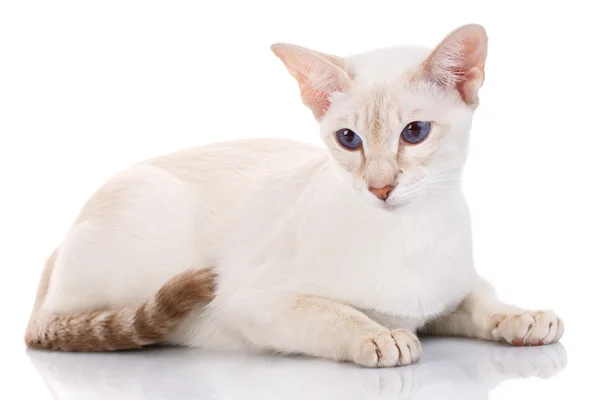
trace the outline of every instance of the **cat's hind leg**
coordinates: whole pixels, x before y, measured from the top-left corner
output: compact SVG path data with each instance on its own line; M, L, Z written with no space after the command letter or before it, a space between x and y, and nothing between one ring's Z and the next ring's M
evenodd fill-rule
M57 253L55 263L42 309L54 313L72 313L91 309L121 307L142 302L151 297L166 281L184 270L211 266L203 263L197 230L195 226L195 200L184 184L156 166L140 165L127 170L108 181L88 200Z
M202 239L198 233L196 217L196 200L185 184L159 168L147 165L138 165L112 178L88 200L65 240L51 258L40 283L39 293L27 334L28 344L56 348L78 350L77 346L65 345L61 347L56 344L68 336L73 344L75 336L86 349L111 349L119 346L105 343L107 335L122 344L126 335L123 327L140 332L150 332L149 317L182 316L193 307L189 300L204 301L212 297L212 274L200 272L188 275L182 275L182 279L170 281L175 276L191 269L197 270L209 266L201 256L203 252ZM186 306L168 299L186 299ZM84 335L89 335L90 340L79 340Z

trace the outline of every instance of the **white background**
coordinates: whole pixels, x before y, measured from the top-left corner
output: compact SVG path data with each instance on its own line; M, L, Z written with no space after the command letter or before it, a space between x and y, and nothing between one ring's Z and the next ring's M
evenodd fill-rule
M270 43L283 41L342 55L398 44L434 45L453 29L470 21L485 25L490 39L486 78L473 128L471 152L465 178L465 190L472 210L476 261L479 272L493 282L504 299L529 308L552 308L565 318L566 332L562 342L568 356L568 367L549 381L526 380L508 381L491 391L490 398L564 398L574 386L592 385L592 369L597 369L598 311L600 300L597 271L600 266L599 161L600 138L598 64L599 15L588 2L378 1L282 1L276 2L240 1L47 1L3 0L0 4L0 240L2 259L0 294L2 354L0 364L10 367L6 388L20 388L16 399L29 395L44 399L48 392L25 353L22 337L44 260L61 241L83 202L111 174L137 161L192 145L248 137L288 137L319 143L317 125L299 99L297 85L269 49Z

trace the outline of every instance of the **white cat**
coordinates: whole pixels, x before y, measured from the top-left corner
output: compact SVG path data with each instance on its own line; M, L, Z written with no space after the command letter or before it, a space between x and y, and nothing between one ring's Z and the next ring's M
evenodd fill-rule
M314 112L327 150L287 140L245 140L204 146L142 162L110 179L84 206L68 236L47 262L26 336L29 346L74 351L96 351L135 348L158 342L232 350L298 353L375 367L407 365L417 361L422 353L416 330L429 334L466 336L524 345L556 343L563 333L563 322L552 312L530 312L500 302L473 268L469 212L461 190L460 176L466 158L472 115L478 104L478 90L483 83L488 37L480 25L466 25L452 32L433 50L409 47L383 49L342 59L289 44L275 44L271 48L298 82L304 103Z

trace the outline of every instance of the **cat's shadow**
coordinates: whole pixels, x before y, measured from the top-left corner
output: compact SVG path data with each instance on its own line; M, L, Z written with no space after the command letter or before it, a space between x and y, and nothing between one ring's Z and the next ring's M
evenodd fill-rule
M155 349L137 352L98 354L58 353L28 350L28 355L47 386L57 399L146 399L150 400L225 399L361 399L379 398L400 399L487 399L489 392L502 381L515 378L539 377L546 378L559 373L566 365L566 351L561 344L537 347L513 347L473 340L449 339L425 339L423 358L417 365L402 368L370 369L314 359L267 356L232 355L191 349Z

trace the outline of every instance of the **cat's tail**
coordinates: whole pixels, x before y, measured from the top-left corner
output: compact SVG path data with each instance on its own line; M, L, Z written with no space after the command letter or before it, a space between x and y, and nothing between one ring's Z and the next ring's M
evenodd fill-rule
M165 283L150 300L138 306L125 308L118 310L94 311L68 315L49 314L34 308L25 336L25 342L29 347L66 351L108 351L136 349L163 341L176 323L180 321L200 303L211 300L214 296L215 274L209 269L185 271Z

